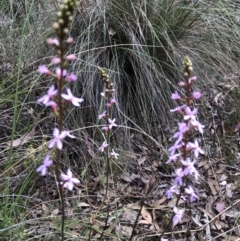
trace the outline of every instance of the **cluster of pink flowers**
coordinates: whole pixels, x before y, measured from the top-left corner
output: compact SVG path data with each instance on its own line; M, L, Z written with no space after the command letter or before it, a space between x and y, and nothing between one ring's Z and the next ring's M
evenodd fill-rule
M76 55L72 54L65 56L70 45L73 41L74 38L68 37L70 25L72 22L77 2L76 0L64 0L62 4L59 6L59 10L57 14L57 21L52 24L57 37L47 39L47 44L53 46L57 51L57 56L51 59L51 64L56 65L54 73L45 65L40 65L37 72L48 76L55 80L57 88L53 84L48 90L46 94L36 101L47 107L51 107L55 114L58 127L55 127L53 131L53 137L48 146L49 149L55 148L55 152L56 154L54 170L61 202L61 214L62 218L61 227L61 240L64 241L65 208L63 190L65 188L72 191L75 185L80 186L80 181L75 177L69 167L66 174L61 173L61 151L63 147L63 141L66 137L75 138L69 131L63 129L65 111L70 104L71 104L79 108L84 99L75 97L68 86L69 82L73 82L77 81L77 76L73 73L68 73L67 68L68 64L76 59ZM44 159L43 164L38 167L36 171L41 173L41 175L45 176L49 167L53 164L53 160L50 159L50 154L47 154Z
M113 86L113 83L109 81L109 77L108 76L102 68L99 68L99 72L102 79L104 85L105 91L101 93L102 99L103 97L106 102L106 109L103 113L98 116L98 119L104 119L106 124L106 125L102 127L103 132L104 130L104 135L105 139L99 149L100 152L104 152L108 145L107 141L110 134L109 132L110 132L112 128L117 126L115 118L111 119L110 116L111 111L110 111L112 107L116 102L115 98L113 96L113 92L114 94L115 90ZM110 157L117 159L118 159L119 154L117 154L112 148L112 152L110 153Z
M56 89L54 85L53 85L48 89L46 94L36 101L48 107L52 107L53 110L58 117L59 114L60 104L63 112L70 103L78 108L83 101L83 98L78 98L74 96L69 88L66 88L66 93L62 93L62 89ZM63 83L73 82L77 80L76 74L72 73L67 73L66 69L58 67L55 70L55 74L51 71L44 65L40 65L38 69L38 73L48 75L55 79L59 88L59 81L63 81ZM58 150L62 150L63 144L63 139L67 137L75 138L69 131L65 130L59 130L56 126L53 131L53 139L49 142L48 149L57 148ZM70 169L67 170L67 175L61 173L61 178L63 186L71 191L73 190L74 184L78 184L81 182L74 177ZM47 154L44 160L42 165L37 168L37 172L41 172L41 176L45 176L47 172L47 169L51 166L53 162L50 158L50 154ZM58 49L60 44L58 38L51 38L47 39L47 43L54 46ZM63 60L65 63L73 61L76 59L76 55L71 54L63 58ZM59 57L53 57L51 62L54 64L59 64L61 61ZM73 40L71 37L66 40L66 44L71 44Z
M201 97L201 93L197 91L192 91L192 86L193 82L197 80L196 76L190 77L192 70L191 62L189 58L186 57L185 62L185 68L184 73L186 80L185 82L180 82L179 86L184 89L186 97L182 97L176 90L171 97L174 100L181 102L180 106L179 106L169 111L174 112L178 112L183 116L182 122L178 123L178 129L172 138L176 139L175 143L168 150L170 154L167 163L171 163L176 166L175 173L175 177L173 185L166 191L166 195L168 199L175 195L179 197L177 200L181 198L185 201L189 198L190 203L196 200L198 197L191 185L186 185L187 176L191 176L197 181L199 177L199 173L196 168L196 164L199 154L204 154L204 151L200 148L199 143L197 139L193 142L189 141L189 136L190 132L195 131L202 133L204 126L198 121L196 115L199 109L191 107L193 102ZM179 223L181 223L182 217L184 213L184 209L178 209L178 202L173 209L174 214L173 217L173 227Z

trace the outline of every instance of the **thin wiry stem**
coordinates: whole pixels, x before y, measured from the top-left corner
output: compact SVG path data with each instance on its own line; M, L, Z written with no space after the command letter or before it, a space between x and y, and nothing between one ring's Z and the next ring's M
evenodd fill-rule
M64 53L63 42L64 41L60 40L60 65L61 73L60 78L58 82L58 99L59 107L58 124L60 133L62 132L63 124L63 114L64 112L62 104L62 99L61 95L62 93L63 83L64 57ZM64 235L65 215L65 209L63 192L62 187L60 184L61 180L60 179L60 171L59 171L61 155L61 150L57 149L56 152L56 164L55 173L57 178L59 194L60 194L61 204L61 209L62 213L61 220L61 240L63 241L64 239Z

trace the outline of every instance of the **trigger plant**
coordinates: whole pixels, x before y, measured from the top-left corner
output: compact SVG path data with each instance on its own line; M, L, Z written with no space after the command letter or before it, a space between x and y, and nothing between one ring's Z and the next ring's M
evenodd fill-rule
M105 104L105 109L103 113L98 116L98 120L103 120L104 122L102 129L104 138L104 140L102 144L99 149L99 151L104 153L106 158L106 165L107 179L109 175L110 163L110 159L114 158L118 160L118 155L112 148L112 152L110 153L109 145L111 134L112 128L117 126L116 122L116 118L112 118L112 108L116 101L113 94L115 92L114 85L109 79L109 77L102 68L99 67L98 70L104 86L104 92L101 93L101 95ZM106 190L107 191L107 187Z
M56 126L53 130L53 136L48 145L48 149L55 149L56 152L54 170L56 177L59 194L61 202L61 213L62 217L61 228L61 240L64 241L64 229L65 213L63 189L73 190L74 185L80 184L80 182L74 175L70 168L67 169L67 174L61 173L61 169L60 165L61 161L61 153L64 143L65 138L76 138L68 130L64 130L63 123L64 114L69 105L72 105L79 108L84 99L75 97L71 91L67 86L69 82L74 82L77 80L77 76L73 73L68 73L67 68L69 63L75 60L76 56L72 54L70 55L66 55L68 49L73 40L72 38L68 36L68 30L71 24L76 4L76 0L65 0L61 6L60 10L57 14L57 21L52 25L56 33L56 37L47 39L47 44L54 47L57 53L57 56L52 58L51 63L57 66L54 71L47 68L46 65L40 65L38 69L38 73L48 76L56 82L48 89L47 93L40 98L37 102L43 104L44 106L52 108L56 116L57 120ZM47 174L47 170L52 166L53 162L50 158L50 154L47 153L42 165L37 168L37 172L40 172L43 176Z
M188 180L190 176L197 182L200 175L196 167L198 158L200 154L204 154L204 152L199 145L199 142L196 138L193 142L190 138L194 132L198 132L202 134L204 126L198 121L197 116L198 109L193 106L195 100L199 99L201 96L200 92L192 89L193 84L197 80L197 76L191 76L193 70L191 61L189 57L185 57L183 63L185 81L179 82L179 85L182 90L183 94L181 94L176 91L172 94L171 98L179 103L177 107L169 111L177 112L181 115L182 119L178 124L178 128L176 132L173 136L175 142L169 149L169 158L166 164L172 164L175 169L175 178L170 188L165 192L168 199L172 198L173 196L177 197L175 205L170 219L161 235L161 239L168 227L172 224L173 227L182 222L182 218L184 214L184 209L178 206L181 199L189 204L199 198L194 189L191 185L188 185Z
M99 67L98 69L100 77L101 77L104 88L104 90L101 94L105 108L103 112L104 113L99 114L98 119L103 122L103 125L102 130L104 139L102 144L99 148L99 151L103 153L104 155L106 171L106 189L103 201L98 210L98 212L100 212L105 202L108 195L109 176L110 174L110 164L111 160L116 159L118 159L119 154L114 151L114 149L110 149L110 138L112 133L112 129L117 126L116 122L116 118L112 118L112 109L116 102L114 95L115 90L114 85L109 79L109 77L106 73L105 70ZM107 226L108 218L108 214L107 217L105 221L105 227ZM101 236L99 240L101 240L103 235L103 231L101 235ZM90 239L91 231L89 235L89 241Z

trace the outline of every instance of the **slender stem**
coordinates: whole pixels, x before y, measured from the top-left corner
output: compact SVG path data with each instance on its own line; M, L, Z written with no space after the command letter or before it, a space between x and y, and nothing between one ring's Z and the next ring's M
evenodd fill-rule
M97 211L93 220L93 224L95 219L95 218L102 209L107 197L108 192L109 178L110 162L109 156L108 153L108 146L106 149L106 170L107 168L106 173L106 187L105 194L100 206ZM91 240L91 236L92 228L89 233L88 241L89 240ZM106 227L108 219L108 214L107 217L105 221L105 227ZM99 240L102 240L102 238L104 231L103 231L100 236Z
M129 239L129 241L131 241L133 237L135 228L136 228L137 222L141 213L144 203L145 199L145 195L144 198L143 196L140 202L140 208L135 221L132 231L131 235Z
M109 149L107 146L106 153L106 170L107 168L106 173L106 186L105 195L100 208L99 210L101 210L107 197L108 192L109 178L110 165L110 161L108 153L108 149ZM108 213L105 221L105 227L107 226L108 216L109 216ZM105 228L104 228L99 239L100 240L102 240L103 235ZM108 140L109 142L109 137Z
M57 154L56 158L57 162L56 160L56 165L55 172L58 185L58 190L60 195L61 205L62 218L61 219L61 240L64 241L64 228L65 214L65 210L64 199L62 187L60 183L61 182L60 178L60 174L58 166L59 166L60 159L61 153L61 151L57 149L56 154Z
M63 116L64 112L62 104L62 97L61 97L63 86L63 80L64 60L64 52L63 41L64 40L60 39L59 54L60 52L60 67L61 71L60 76L58 82L58 103L59 113L57 119L58 124L59 128L59 132L61 133L63 128ZM61 202L61 210L62 214L61 221L61 240L64 241L64 232L65 216L65 212L64 197L62 188L61 184L59 166L60 168L61 150L57 149L56 152L56 165L55 172L58 184L58 188Z

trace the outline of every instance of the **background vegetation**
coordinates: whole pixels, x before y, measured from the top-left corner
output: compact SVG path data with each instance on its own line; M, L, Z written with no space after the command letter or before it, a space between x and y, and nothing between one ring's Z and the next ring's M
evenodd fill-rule
M178 81L182 78L182 57L188 54L194 64L194 72L198 77L197 87L203 94L199 117L206 126L204 142L208 158L223 158L227 165L236 165L237 142L233 132L234 126L240 118L238 105L239 93L239 61L240 3L236 1L220 0L216 1L198 0L81 0L78 5L70 33L75 40L70 51L78 56L78 60L71 65L71 70L78 75L78 82L72 88L76 96L82 96L85 100L83 107L79 110L69 111L68 121L64 125L75 131L77 138L74 142L67 143L68 147L64 153L65 161L73 166L86 185L99 177L99 196L104 178L104 168L98 150L102 138L97 117L103 108L100 96L103 86L96 66L104 67L115 84L117 105L114 115L120 128L115 131L112 142L121 154L119 162L112 164L113 185L120 185L117 176L131 172L136 168L136 157L142 156L143 149L163 163L166 159L165 151L170 145L169 139L178 117L170 114L169 109L174 107L170 97L172 92L176 90ZM35 170L43 158L46 148L46 134L50 134L55 120L49 109L44 109L36 104L36 100L42 95L50 84L49 79L40 77L35 71L40 63L48 63L54 52L45 43L45 39L53 35L52 24L59 6L59 1L30 0L26 1L8 0L0 0L0 135L1 141L0 148L0 200L0 240L56 240L59 221L57 214L58 197L55 191L54 175L46 179L39 178ZM88 220L91 215L92 209L82 218L83 203L90 205L88 200L97 205L99 199L90 192L76 193L66 200L69 204L67 240L80 240L74 237L80 233L85 238L89 225ZM113 211L115 220L119 222L120 210L116 207ZM112 231L112 240L122 238L120 233ZM131 201L122 197L122 203Z

